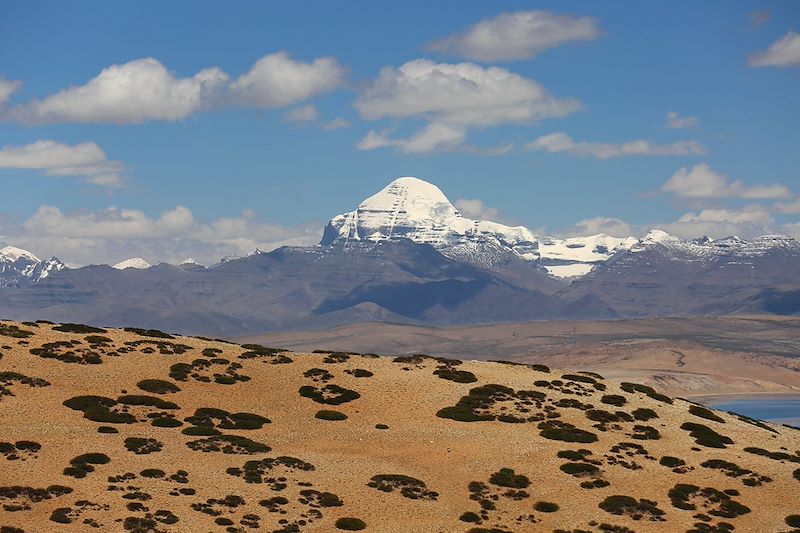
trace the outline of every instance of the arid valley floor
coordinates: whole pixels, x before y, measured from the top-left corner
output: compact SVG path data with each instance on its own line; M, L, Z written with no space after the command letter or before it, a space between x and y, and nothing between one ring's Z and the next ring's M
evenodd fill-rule
M598 339L599 352L582 346L571 364L563 353L510 354L518 363L472 361L474 354L450 350L451 359L409 355L389 357L340 352L296 353L261 346L170 335L155 331L103 329L72 325L0 322L0 530L4 533L79 531L289 532L359 530L381 532L763 532L800 531L800 430L715 411L634 383L641 369L667 364L656 353L654 340L615 349ZM699 338L682 346L684 369L706 376L719 374L727 351L707 346ZM651 361L604 377L592 371L610 360L621 361L632 351L654 354ZM757 378L771 391L791 390L796 368L778 368ZM742 377L723 382L717 391L728 393L740 386ZM577 361L590 371L556 371L555 366L574 368ZM741 355L737 364L769 366ZM658 389L686 391L666 379ZM329 349L335 343L321 335L317 347ZM386 342L384 352L402 352ZM735 324L730 328L758 340ZM578 336L567 326L568 339Z

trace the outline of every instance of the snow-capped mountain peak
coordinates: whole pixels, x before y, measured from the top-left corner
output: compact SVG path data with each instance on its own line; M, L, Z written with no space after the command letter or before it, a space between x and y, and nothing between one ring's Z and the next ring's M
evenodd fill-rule
M0 288L22 286L37 282L47 277L53 272L65 269L66 265L57 258L53 257L46 261L41 260L29 251L13 246L7 246L0 249Z
M0 261L7 262L15 262L21 259L31 262L37 263L41 260L30 252L26 250L12 246L6 246L0 250Z
M363 201L356 210L336 216L327 225L321 244L346 243L353 241L365 241L380 242L398 239L409 239L415 242L429 244L437 248L445 255L486 266L497 263L499 254L511 253L525 260L537 262L556 277L571 277L586 274L596 262L603 261L616 251L629 248L639 241L633 238L619 238L600 235L563 240L537 236L523 225L514 227L491 221L475 220L464 217L435 185L414 177L403 177L395 180L380 191Z
M123 270L128 268L141 269L146 269L152 266L148 262L143 259L139 257L135 257L120 262L113 265L113 268L120 270Z

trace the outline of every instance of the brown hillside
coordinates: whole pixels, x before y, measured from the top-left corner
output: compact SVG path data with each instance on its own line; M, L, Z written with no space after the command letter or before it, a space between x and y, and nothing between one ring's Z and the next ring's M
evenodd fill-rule
M542 366L440 359L423 356L389 357L339 353L295 353L154 332L0 322L0 531L248 532L256 530L290 532L358 530L381 532L664 532L800 532L800 431L710 410L687 401L665 397L647 387L609 380L592 373L565 373Z

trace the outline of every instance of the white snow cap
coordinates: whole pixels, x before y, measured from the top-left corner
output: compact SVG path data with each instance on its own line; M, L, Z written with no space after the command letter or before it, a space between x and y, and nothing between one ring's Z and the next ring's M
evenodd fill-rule
M454 257L468 256L475 260L488 264L493 262L491 255L503 250L513 252L523 260L541 260L541 265L556 277L572 277L588 273L597 262L604 261L614 252L632 247L639 240L634 238L618 238L601 235L560 240L536 235L523 225L514 227L491 221L473 220L462 216L438 187L416 177L400 177L362 202L356 210L336 216L331 220L323 238L323 244L339 241L368 241L379 242L401 238L432 245L447 255ZM487 244L496 251L487 250Z
M113 268L120 270L123 270L129 268L142 269L146 269L152 267L149 263L143 259L138 257L125 260L113 265Z
M32 262L39 263L41 260L29 251L12 246L6 246L0 250L0 260L5 261L14 262L22 258Z

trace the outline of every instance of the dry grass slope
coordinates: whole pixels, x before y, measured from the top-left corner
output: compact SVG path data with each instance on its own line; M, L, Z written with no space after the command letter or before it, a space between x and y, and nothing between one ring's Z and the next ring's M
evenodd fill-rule
M392 358L341 352L292 353L260 346L176 336L153 330L91 328L74 324L0 322L0 533L91 531L150 532L204 531L234 533L260 530L285 533L321 531L430 532L709 532L800 531L800 431L707 409L638 384L613 381L591 372L562 372L542 365L454 360L417 355Z

